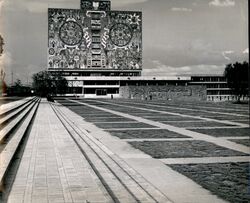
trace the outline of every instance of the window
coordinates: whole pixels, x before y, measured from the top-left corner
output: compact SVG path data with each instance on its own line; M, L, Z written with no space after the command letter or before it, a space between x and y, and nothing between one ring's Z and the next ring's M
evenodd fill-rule
M98 96L102 96L107 95L107 90L105 89L97 89L96 92L97 97Z

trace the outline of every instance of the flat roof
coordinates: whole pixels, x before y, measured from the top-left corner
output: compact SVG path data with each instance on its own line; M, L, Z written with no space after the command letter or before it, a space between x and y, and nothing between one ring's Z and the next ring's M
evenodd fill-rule
M185 76L165 76L161 77L157 76L120 76L83 76L63 76L68 80L101 80L99 81L103 80L103 81L107 80L111 80L128 81L190 81L191 79L191 77Z

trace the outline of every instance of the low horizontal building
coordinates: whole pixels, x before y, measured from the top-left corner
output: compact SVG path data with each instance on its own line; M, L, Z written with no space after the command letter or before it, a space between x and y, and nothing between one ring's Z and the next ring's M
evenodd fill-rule
M215 75L217 74L211 75L204 75L200 74L202 75L195 75L191 76L191 81L188 83L191 85L202 85L206 87L206 93L208 102L209 101L222 101L235 100L236 98L233 94L232 96L232 92L228 85L226 78L221 74Z
M80 9L68 9L48 8L48 71L53 74L59 74L66 78L68 82L68 87L66 96L76 96L88 98L119 98L160 99L199 100L222 100L231 99L230 94L230 90L227 86L226 79L222 76L171 76L155 77L141 76L142 68L142 12L138 11L111 11L111 3L109 0L81 0Z

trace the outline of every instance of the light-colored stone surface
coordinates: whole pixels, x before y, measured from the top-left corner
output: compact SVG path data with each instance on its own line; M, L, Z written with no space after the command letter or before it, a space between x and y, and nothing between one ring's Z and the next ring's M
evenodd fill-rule
M28 97L26 98L12 102L11 102L4 104L0 105L0 114L1 114L9 110L14 108L15 107L20 105L28 101L29 100L30 100L35 97Z
M19 168L17 172L16 177L9 195L8 202L22 202L27 203L32 202L36 203L55 202L84 202L87 200L94 202L110 202L111 200L98 178L63 126L58 119L48 103L43 100L38 109L35 119Z
M194 158L174 158L160 159L163 163L168 164L189 164L206 163L229 163L234 162L232 163L241 162L249 162L250 160L250 156L239 156L235 157L212 157Z
M225 201L212 194L190 179L171 169L165 164L184 163L212 163L249 161L249 156L241 157L186 158L166 159L158 160L130 146L126 141L159 141L202 140L242 152L249 153L248 147L229 141L225 138L218 138L165 124L141 117L144 113L140 113L136 116L91 105L83 102L73 101L104 112L108 112L113 114L112 118L120 117L132 119L131 123L140 122L154 126L151 128L138 128L137 130L158 129L166 129L190 137L190 138L156 139L134 139L122 140L113 136L92 124L87 122L80 116L66 108L58 104L53 104L52 109L47 101L43 100L38 110L15 180L8 199L9 203L18 202L39 202L94 202L92 203L114 202L114 197L121 202L127 203L136 202L160 202L165 203L169 202L182 203L221 203ZM213 119L202 119L204 122L214 120L212 121L228 124L228 121L224 121ZM117 104L110 102L98 101L96 102L125 107L127 105ZM146 110L153 113L155 110L148 108L131 107L134 109ZM190 118L201 118L196 116L181 115ZM229 122L236 124L240 127L244 125L236 122ZM125 129L121 130L136 130L132 128ZM160 113L164 113L164 111L156 111ZM178 115L173 112L172 115ZM113 194L112 198L110 190Z
M192 138L136 138L134 139L122 139L123 141L132 142L136 142L151 141L160 141L158 142L165 141L185 141L196 140Z
M64 107L58 106L54 106L57 112L64 121L63 122L66 128L71 132L72 136L76 139L83 150L87 157L89 157L93 167L97 169L97 171L112 191L114 191L114 195L117 195L119 202L159 202L165 203L170 202L168 198L147 181L138 173L125 162L111 150L104 145L89 132L92 128L85 122L83 122L81 117L75 114Z
M196 139L202 140L208 142L213 143L217 145L248 154L250 153L250 151L249 147L245 146L223 139L200 133L191 131L186 129L177 127L159 122L139 117L140 116L135 116L120 112L95 106L85 103L71 100L71 101L82 104L97 109L127 118L135 120L139 122L151 125L162 129L166 129L170 131ZM169 112L155 110L151 109L136 107L123 105L121 104L117 104L105 101L97 101L95 102L117 106L125 107L133 109L137 109L155 112L156 111L163 114ZM228 121L224 121L213 119L201 118L203 119L209 121L215 121L215 122L228 124L232 122ZM187 117L194 118L200 118L199 116L189 116ZM237 125L242 126L244 124L237 123ZM174 115L177 113L170 113ZM178 113L178 115L182 115L180 114ZM245 127L248 125L244 126Z
M150 203L156 202L163 203L170 203L169 199L146 180L125 162L90 134L86 130L78 128L77 123L86 124L81 117L77 116L70 111L64 116L59 110L67 108L55 105L53 109L47 101L42 100L37 112L18 170L8 197L8 202L38 203L55 202L65 203L76 202L88 202L99 203L112 202L131 203L135 202ZM147 154L145 157L150 158Z
M80 116L65 108L64 110L68 117L72 119L81 129L87 129L90 134L98 140L111 151L117 155L121 158L131 167L144 177L148 181L166 195L172 201L178 203L201 203L199 202L208 203L214 202L218 203L227 202L213 195L208 191L204 189L193 181L186 177L176 172L159 160L153 158L136 149L132 148L128 143L118 138L112 136L108 133L98 128L92 124L86 122L82 122L83 120ZM98 109L128 118L141 120L139 121L142 122L145 120L130 115L102 108L87 104L83 102L73 101L90 107Z

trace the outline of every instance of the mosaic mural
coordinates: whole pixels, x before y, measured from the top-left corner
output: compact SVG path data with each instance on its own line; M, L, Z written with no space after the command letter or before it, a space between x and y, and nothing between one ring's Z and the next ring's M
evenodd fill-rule
M99 69L125 69L123 70L141 69L142 65L142 16L141 12L129 11L110 11L110 1L99 1L81 0L81 9L48 9L48 68L53 69Z

